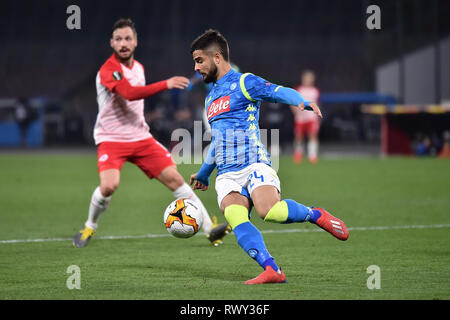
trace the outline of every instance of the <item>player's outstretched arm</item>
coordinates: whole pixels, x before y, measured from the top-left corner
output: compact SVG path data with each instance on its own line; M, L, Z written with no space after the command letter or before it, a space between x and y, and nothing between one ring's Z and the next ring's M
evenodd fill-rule
M169 90L172 89L184 89L189 85L190 81L188 78L180 76L175 76L166 80L167 82L167 87Z
M186 88L189 83L189 79L180 76L176 76L162 81L157 82L144 86L132 86L127 79L123 78L118 83L114 88L115 92L127 100L131 101L136 100L147 98L160 92L169 89L182 89Z
M114 91L125 99L130 101L143 99L151 96L168 89L166 80L154 83L144 86L133 86L129 83L127 79L122 78L120 82L115 86Z
M277 102L299 107L302 110L308 110L312 111L322 118L322 114L319 108L315 103L305 100L299 92L293 89L273 84L264 79L252 74L243 74L240 82L242 91L247 98L251 101L261 100L271 102Z
M307 110L312 111L321 118L323 117L320 109L316 103L305 100L298 91L294 90L295 89L280 86L276 86L272 95L272 98L274 101L296 106L302 111Z

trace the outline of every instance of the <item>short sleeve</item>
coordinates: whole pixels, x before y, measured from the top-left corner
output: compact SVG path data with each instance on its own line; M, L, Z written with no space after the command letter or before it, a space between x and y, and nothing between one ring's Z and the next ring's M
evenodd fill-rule
M112 92L113 92L116 86L124 77L120 66L110 62L108 62L100 68L99 74L100 76L100 83L106 87Z

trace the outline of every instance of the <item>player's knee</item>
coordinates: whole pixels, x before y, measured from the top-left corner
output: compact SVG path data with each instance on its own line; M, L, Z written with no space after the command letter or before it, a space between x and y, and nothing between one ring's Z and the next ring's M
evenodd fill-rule
M280 196L279 192L275 187L271 186L261 186L254 190L252 194L253 203L254 207L260 218L264 219L272 208L280 201Z
M256 205L254 203L255 209L261 219L265 219L265 218L274 205L274 204L267 202L265 203Z
M267 208L263 208L261 209L260 207L259 211L257 208L257 212L260 218L264 220L270 210L270 207L269 209Z
M242 206L246 208L247 212L250 210L250 204L248 198L235 191L232 191L222 199L220 206L221 211L224 212L227 207L234 204Z
M185 182L183 178L177 170L175 166L171 166L166 168L165 168L157 178L158 180L166 186L172 191L176 190L184 184L185 184Z
M111 183L106 183L101 185L100 188L100 190L102 194L104 197L108 197L112 195L116 190L118 188L119 184L118 182L109 182Z

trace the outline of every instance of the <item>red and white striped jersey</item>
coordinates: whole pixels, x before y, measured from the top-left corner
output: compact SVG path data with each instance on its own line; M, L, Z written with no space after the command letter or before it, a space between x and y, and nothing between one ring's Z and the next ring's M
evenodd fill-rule
M104 141L127 142L137 141L146 139L152 136L149 131L149 127L145 120L144 113L144 99L130 101L115 93L115 87L124 76L132 86L144 86L146 82L145 77L144 68L138 61L134 60L131 68L123 64L113 54L102 66L98 72L96 78L96 84L98 108L99 108L96 123L94 129L94 138L96 145Z

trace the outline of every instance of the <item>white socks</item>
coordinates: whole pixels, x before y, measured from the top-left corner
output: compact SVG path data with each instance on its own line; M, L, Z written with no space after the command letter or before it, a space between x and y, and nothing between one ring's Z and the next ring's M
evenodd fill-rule
M89 208L89 212L88 219L84 225L92 229L96 230L98 226L97 222L101 214L106 210L109 205L112 196L106 197L103 196L100 191L100 187L97 187L93 193L90 204Z
M209 234L211 230L213 224L211 219L206 209L199 198L197 196L187 183L184 183L184 184L174 191L173 194L176 199L183 198L189 199L194 201L199 204L200 207L203 215L203 229L205 233Z
M294 144L294 151L296 152L300 152L302 154L304 153L303 146L303 144L297 141L295 141Z
M318 142L310 139L308 142L308 155L309 159L316 159L318 155L318 149L319 145Z

